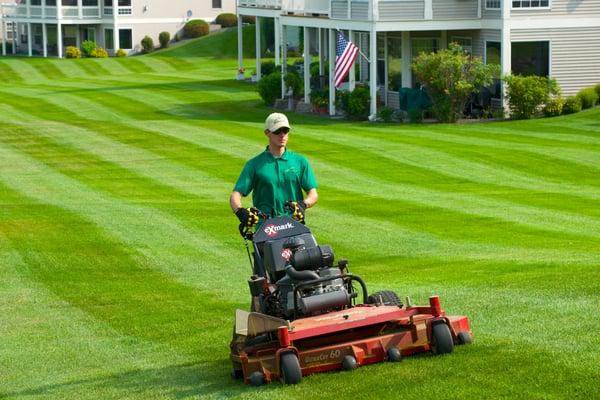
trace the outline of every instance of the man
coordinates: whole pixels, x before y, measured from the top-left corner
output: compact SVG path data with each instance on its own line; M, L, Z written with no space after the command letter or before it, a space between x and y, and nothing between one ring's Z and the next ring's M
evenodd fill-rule
M304 223L305 210L315 205L318 199L316 179L308 162L302 155L287 150L286 146L289 137L290 127L287 117L280 113L272 113L266 118L264 134L268 137L268 144L265 151L248 161L245 165L230 196L230 206L240 221L240 230L250 228L259 222L259 214L262 213L272 217L284 215L290 215L297 220ZM254 207L245 209L242 205L242 197L246 196L252 191Z

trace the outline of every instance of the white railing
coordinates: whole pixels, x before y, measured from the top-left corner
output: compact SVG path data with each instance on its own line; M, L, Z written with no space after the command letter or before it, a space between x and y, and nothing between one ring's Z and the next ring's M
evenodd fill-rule
M77 6L63 6L61 9L61 16L72 19L77 18L101 18L100 7L96 6L86 6L81 8L81 15ZM29 17L36 18L45 18L56 19L57 15L57 6L48 6L44 7L40 6L30 6ZM5 17L12 17L27 18L27 6L22 4L9 4L11 5L2 4L2 12ZM128 13L131 14L131 8Z
M132 15L132 7L119 7L118 10L118 15L122 16L125 15ZM112 0L115 1L117 0Z
M82 9L82 17L85 18L97 18L101 17L100 8L101 7L95 6L83 6Z
M103 14L106 16L111 16L113 15L113 11L112 7L104 7L103 10Z
M311 14L329 14L329 7L330 0L282 0L282 10L286 12L300 13Z
M281 9L282 0L238 0L238 6L243 7L249 7L268 8Z
M79 11L77 6L62 6L61 11L61 13L63 17L76 18L79 16Z

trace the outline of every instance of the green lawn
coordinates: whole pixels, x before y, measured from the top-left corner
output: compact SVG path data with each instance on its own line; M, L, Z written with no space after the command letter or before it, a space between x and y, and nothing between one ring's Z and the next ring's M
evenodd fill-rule
M298 399L317 398L476 399L480 398L597 399L600 376L600 108L571 116L531 121L458 125L388 125L337 121L293 114L290 148L308 156L320 183L320 202L306 217L320 243L331 244L338 257L349 258L351 270L363 277L372 290L391 289L421 304L432 294L440 294L445 311L470 316L476 342L441 358L425 355L405 359L402 363L368 366L355 371L307 376L299 386L285 387L278 383L256 389L229 378L228 344L235 308L247 308L249 266L227 198L245 160L264 149L263 121L268 112L249 83L234 81L236 66L231 43L235 30L150 56L102 60L0 58L0 391L0 397L29 399L182 398Z

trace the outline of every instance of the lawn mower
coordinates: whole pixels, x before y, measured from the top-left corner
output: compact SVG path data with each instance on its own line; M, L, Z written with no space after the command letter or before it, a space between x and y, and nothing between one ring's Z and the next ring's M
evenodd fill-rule
M230 345L230 357L233 364L232 376L252 385L259 385L279 380L286 384L295 384L308 374L342 369L347 370L382 361L399 361L405 356L420 352L431 352L436 355L452 352L455 344L466 344L472 342L472 334L467 316L448 316L441 307L439 297L433 295L426 306L411 306L409 298L405 305L393 291L385 290L369 294L365 283L360 277L350 273L346 259L337 261L330 246L318 245L309 228L288 216L269 218L265 217L264 222L255 233L240 228L254 273L248 281L251 295L250 311L236 310L233 338ZM249 240L253 248L253 256L248 245Z

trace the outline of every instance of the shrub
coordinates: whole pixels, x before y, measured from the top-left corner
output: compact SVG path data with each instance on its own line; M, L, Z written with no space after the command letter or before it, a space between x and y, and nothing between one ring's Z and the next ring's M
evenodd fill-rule
M534 116L542 105L548 102L551 94L559 93L558 87L555 80L533 75L527 76L510 75L505 77L505 81L507 85L506 93L512 118L517 119L528 119Z
M348 114L348 107L350 96L350 91L346 90L336 90L335 95L335 105L338 110L342 111L347 114Z
M599 83L594 86L594 90L595 90L597 94L599 99L598 102L600 105L600 83Z
M281 93L281 74L278 72L274 72L264 77L259 81L257 91L258 89L259 94L267 106L272 106L276 99L280 97Z
M255 16L243 15L242 17L242 21L243 23L252 24L256 24L256 18Z
M276 66L274 62L275 61L264 61L266 62L261 62L261 73L264 77L265 76L269 75L276 71L280 72L281 70L280 66Z
M576 113L582 110L582 106L581 101L578 96L569 96L565 101L562 112L564 116L564 114L571 114Z
M417 108L413 108L408 110L408 119L410 123L421 123L423 120L423 110Z
M237 25L237 17L235 14L229 13L222 13L217 16L215 22L223 27L232 27Z
M184 31L184 35L189 38L196 38L204 36L209 33L209 26L207 22L203 20L195 19L196 20L191 20L187 22L183 29Z
M393 120L395 111L394 109L390 107L385 106L381 108L380 109L377 114L378 119L382 120L385 122L390 122Z
M166 48L170 45L169 44L171 37L169 32L165 31L164 31L159 34L159 41L161 48Z
M92 50L94 50L97 46L96 41L87 40L82 42L81 47L82 54L86 56L86 57L90 57Z
M288 88L292 87L294 97L301 97L304 93L304 84L302 79L297 73L293 72L288 72L283 79L285 83Z
M368 87L357 87L350 93L348 101L348 115L353 119L363 120L368 118L370 110L370 92Z
M98 48L93 49L90 54L90 57L97 58L106 58L108 57L108 53L107 52L104 48L100 47L96 47Z
M154 49L154 45L153 40L151 37L146 35L141 41L142 51L142 53L149 53L153 51Z
M75 59L81 58L81 52L79 48L72 46L68 46L66 49L65 54L66 58Z
M543 110L545 116L549 117L561 115L563 110L563 108L565 101L562 97L555 97L557 98L550 99L546 104Z
M582 109L587 109L593 107L598 101L598 95L594 88L584 88L577 93L577 97L581 100Z
M329 103L329 91L328 87L323 89L315 89L311 90L310 95L310 101L314 108L321 108L328 107Z
M127 56L127 52L126 51L122 49L118 49L116 53L116 57L125 57Z
M491 84L498 71L498 66L494 64L485 65L479 57L472 57L465 53L458 44L452 43L448 48L435 53L422 53L413 61L412 68L418 80L424 84L424 88L432 101L432 110L435 117L439 120L445 122L454 122L461 115L465 105L472 93L476 93L483 87Z

